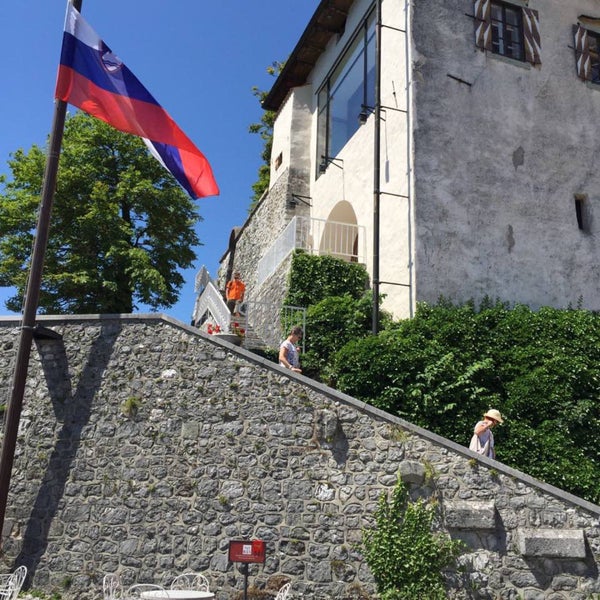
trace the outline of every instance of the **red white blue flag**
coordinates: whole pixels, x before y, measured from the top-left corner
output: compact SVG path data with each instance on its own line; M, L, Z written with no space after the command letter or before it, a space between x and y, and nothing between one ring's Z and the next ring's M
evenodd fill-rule
M151 152L173 175L192 198L219 195L219 190L208 161L148 91L125 65L110 49L69 2L67 12L55 97L72 105L120 130L143 138Z

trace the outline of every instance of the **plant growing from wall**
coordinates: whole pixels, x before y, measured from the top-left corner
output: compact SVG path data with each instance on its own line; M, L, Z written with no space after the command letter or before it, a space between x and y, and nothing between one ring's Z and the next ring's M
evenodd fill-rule
M381 494L375 516L375 527L363 531L363 542L365 559L374 577L381 600L440 600L446 598L443 571L451 566L460 553L463 546L462 542L451 539L447 536L431 530L437 513L434 505L421 499L410 501L408 491L400 476L389 500L386 493Z
M135 397L129 397L121 404L121 410L123 414L128 418L133 418L137 415L141 402L139 398Z

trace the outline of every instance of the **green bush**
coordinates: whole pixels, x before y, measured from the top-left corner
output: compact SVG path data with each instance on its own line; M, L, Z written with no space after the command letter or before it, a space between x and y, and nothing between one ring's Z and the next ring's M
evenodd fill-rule
M293 256L289 279L289 290L284 304L291 306L297 306L306 308L326 298L333 296L342 296L348 294L355 299L360 299L368 288L369 276L363 265L356 263L352 263L330 256L315 256L307 254L298 249Z
M363 293L362 297L357 299L348 294L326 298L308 307L306 317L306 323L307 335L305 341L305 353L302 359L303 372L311 377L332 383L331 361L334 354L342 347L351 341L361 339L370 335L371 331L373 299L371 293ZM389 315L383 312L380 319L384 328L391 319Z
M486 305L478 310L471 304L455 307L444 301L436 306L419 305L414 319L404 321L377 336L352 341L333 356L333 369L338 389L464 445L468 444L475 423L489 407L496 407L507 417L505 426L495 429L498 460L593 502L600 501L600 481L594 475L600 467L600 315L587 311L544 308L536 312L522 305L509 309L505 304Z

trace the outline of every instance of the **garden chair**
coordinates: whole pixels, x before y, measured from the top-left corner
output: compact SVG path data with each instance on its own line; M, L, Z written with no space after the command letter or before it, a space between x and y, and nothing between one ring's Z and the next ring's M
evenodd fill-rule
M124 598L126 600L132 600L142 598L141 594L144 592L153 591L165 591L165 588L156 584L142 583L140 584L134 584L128 588Z
M210 592L209 583L206 577L199 573L185 573L178 576L172 581L170 588L173 590L178 589L185 589Z
M0 600L16 600L27 575L27 568L24 566L19 566L13 573L5 575L0 575Z
M291 586L291 582L287 582L289 583L284 584L279 590L275 598L275 600L286 600L289 594Z
M209 584L207 579L204 575L197 573L185 573L178 576L172 581L170 588L173 590L178 589L187 589L199 591L209 591Z
M119 576L115 573L111 573L105 575L103 579L103 600L122 600L123 596L123 590L121 581Z

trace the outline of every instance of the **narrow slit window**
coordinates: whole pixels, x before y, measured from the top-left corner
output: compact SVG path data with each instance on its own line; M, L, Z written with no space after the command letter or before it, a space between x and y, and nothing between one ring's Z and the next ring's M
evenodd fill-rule
M588 198L583 194L576 194L574 197L574 201L576 217L578 227L580 231L589 232L589 219L586 199Z
M281 152L276 158L274 164L275 170L277 170L279 169L283 161L282 154Z

